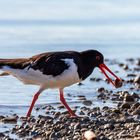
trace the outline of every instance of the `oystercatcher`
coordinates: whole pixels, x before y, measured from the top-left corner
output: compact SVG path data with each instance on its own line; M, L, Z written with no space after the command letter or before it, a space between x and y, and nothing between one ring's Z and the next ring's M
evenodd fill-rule
M100 68L107 78L115 87L117 87L121 86L121 79L116 76L104 63L104 58L102 54L96 50L88 50L80 52L73 51L51 52L44 53L36 55L30 58L8 59L0 59L0 68L3 72L4 71L0 76L10 74L12 75L21 81L25 84L39 85L40 87L38 91L34 96L30 107L27 114L27 117L30 117L33 107L41 92L49 88L58 88L59 90L60 96L60 100L62 103L67 109L72 116L76 116L75 114L68 105L64 98L63 91L64 88L76 83L78 83L86 79L93 71L95 67L96 67ZM111 80L107 74L106 75L105 69L109 72L116 78L115 82Z

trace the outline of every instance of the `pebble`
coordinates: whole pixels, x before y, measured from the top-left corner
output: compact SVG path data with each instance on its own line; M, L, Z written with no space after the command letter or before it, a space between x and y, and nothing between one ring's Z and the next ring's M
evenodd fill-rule
M62 105L60 105L56 108L60 109L64 109L66 108Z
M2 119L2 122L7 123L17 123L17 119L19 119L15 116L11 116L13 117L6 117Z
M136 63L139 67L140 65L140 59L138 59Z
M105 91L105 88L103 87L100 88L99 89L98 87L97 92L102 93L106 92Z
M136 98L139 99L140 99L140 98L139 94L133 93L132 92L132 96L136 99Z
M128 65L124 65L123 68L124 70L128 70L129 69Z
M128 94L125 94L124 97L124 101L127 102L134 102L135 100L135 99L132 95Z
M133 110L137 108L140 107L140 103L139 102L135 102L137 103L134 103L131 107L132 111Z
M0 133L0 138L5 137L5 134L1 132Z
M79 95L78 98L78 100L86 100L86 97L83 95Z
M132 115L140 115L140 105L137 109L132 112Z
M109 123L107 124L105 124L103 128L105 129L109 129L113 130L114 129L114 125Z
M81 83L76 84L79 86L85 85L84 84L80 82Z
M0 116L0 121L5 118L4 116Z
M96 138L96 136L94 132L90 130L86 131L84 133L84 138L87 140L95 140Z
M128 74L125 76L130 77L136 77L136 74Z
M120 109L113 109L112 111L115 113L120 114L121 113Z
M140 84L140 75L137 75L134 80L134 83Z
M93 81L98 82L102 80L101 78L90 78L90 81Z
M102 93L101 93L96 97L102 99L106 99L107 98L106 94Z
M82 103L87 106L91 106L92 105L92 101L90 100L84 100Z
M122 109L130 109L130 107L131 107L129 103L125 102L127 103L123 103L120 107Z

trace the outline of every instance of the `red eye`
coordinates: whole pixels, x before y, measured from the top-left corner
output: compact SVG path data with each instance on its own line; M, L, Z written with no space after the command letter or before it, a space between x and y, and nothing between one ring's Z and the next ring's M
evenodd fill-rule
M96 60L100 60L100 56L96 56Z

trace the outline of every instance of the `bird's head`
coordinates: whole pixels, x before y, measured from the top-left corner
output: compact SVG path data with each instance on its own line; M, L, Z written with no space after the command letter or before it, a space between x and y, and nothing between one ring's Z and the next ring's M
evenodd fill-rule
M92 63L92 67L98 67L106 77L110 83L111 83L117 88L122 86L122 80L115 75L104 63L104 57L99 51L93 50L88 50L83 52L83 56L87 58L86 59L91 65ZM107 75L106 71L112 75L115 79L114 81Z

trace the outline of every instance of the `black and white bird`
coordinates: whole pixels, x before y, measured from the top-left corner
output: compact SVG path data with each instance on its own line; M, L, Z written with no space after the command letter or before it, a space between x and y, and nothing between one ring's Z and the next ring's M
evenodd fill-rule
M60 100L62 103L67 109L72 116L76 116L74 112L71 109L66 102L64 98L63 91L64 88L84 80L92 73L95 67L96 67L100 68L107 78L113 85L117 87L121 86L121 79L116 76L104 63L104 59L103 55L99 52L95 50L87 50L85 51L79 52L73 51L51 52L44 53L36 55L30 58L8 59L0 59L0 70L2 70L1 76L10 74L12 75L21 81L25 84L39 85L40 87L36 94L34 96L30 107L27 114L27 117L30 117L33 107L41 92L49 88L55 88L59 89L60 96ZM109 72L116 78L115 82L111 80L107 74L105 72L106 69Z

